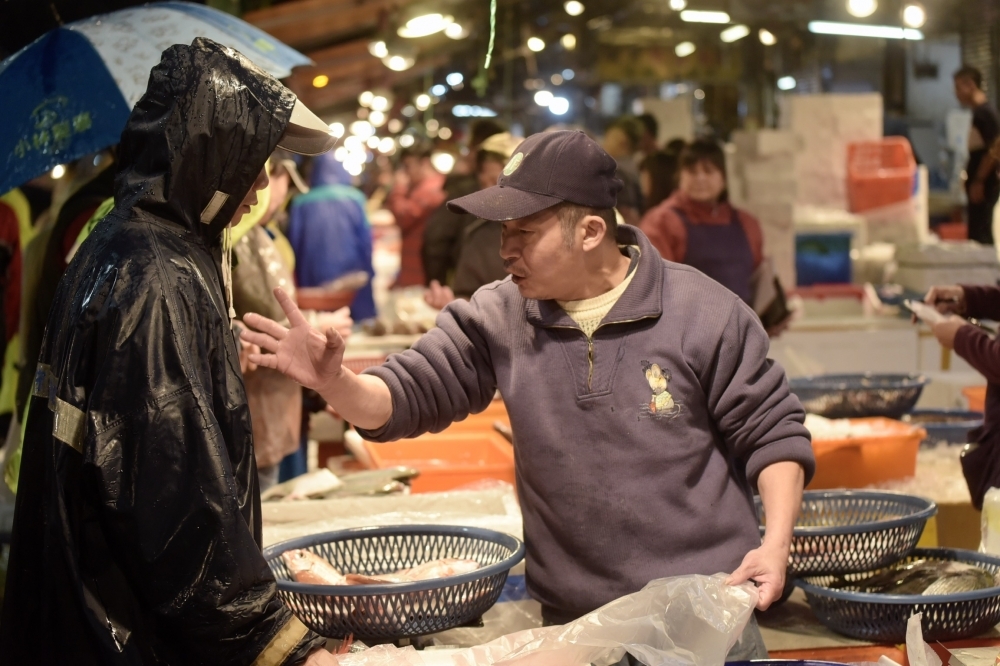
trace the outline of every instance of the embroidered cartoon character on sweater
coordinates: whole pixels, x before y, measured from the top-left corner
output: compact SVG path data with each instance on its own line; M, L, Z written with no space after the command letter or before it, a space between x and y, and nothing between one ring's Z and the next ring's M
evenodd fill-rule
M681 405L675 402L674 398L668 391L669 383L672 377L670 372L661 368L658 364L643 360L642 367L647 381L652 392L652 396L649 403L642 408L642 413L657 419L671 419L680 414Z

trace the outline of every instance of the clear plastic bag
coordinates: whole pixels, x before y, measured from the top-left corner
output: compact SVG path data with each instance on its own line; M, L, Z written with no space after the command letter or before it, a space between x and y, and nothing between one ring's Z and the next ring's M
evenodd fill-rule
M626 651L648 666L720 666L737 641L750 618L757 601L757 592L751 584L728 586L725 573L712 576L686 576L653 581L639 592L619 599L568 625L522 631L473 648L451 651L422 651L383 645L360 653L338 657L341 666L572 666L615 663L623 657Z

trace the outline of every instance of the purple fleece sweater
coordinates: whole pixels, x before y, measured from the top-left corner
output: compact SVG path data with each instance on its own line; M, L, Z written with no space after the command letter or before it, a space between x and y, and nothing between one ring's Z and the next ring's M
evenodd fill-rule
M633 281L593 336L592 350L584 333L555 302L524 299L509 279L481 288L469 302L454 302L439 315L436 329L423 336L411 350L392 356L383 366L368 371L387 382L393 398L393 416L383 428L362 434L383 442L438 431L486 408L498 388L507 406L514 434L518 492L524 519L529 592L543 604L548 620L569 621L666 575L730 573L761 542L750 492L763 468L781 461L798 461L811 479L814 459L801 403L789 392L784 371L767 357L769 341L755 314L732 293L692 268L664 261L641 232L628 225L619 229L619 244L639 246L641 254Z

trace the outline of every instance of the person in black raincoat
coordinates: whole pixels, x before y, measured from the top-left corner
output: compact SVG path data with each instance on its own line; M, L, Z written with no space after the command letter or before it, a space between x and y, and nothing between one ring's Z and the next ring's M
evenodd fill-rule
M238 53L204 38L172 47L152 71L147 91L137 104L121 137L114 209L86 241L63 276L50 314L29 405L5 600L0 621L0 663L96 665L267 665L336 663L319 638L298 621L277 595L275 581L262 555L260 502L249 413L229 311L221 237L230 223L244 215L268 181L262 167L276 145L309 155L327 151L334 143L323 125L293 94Z

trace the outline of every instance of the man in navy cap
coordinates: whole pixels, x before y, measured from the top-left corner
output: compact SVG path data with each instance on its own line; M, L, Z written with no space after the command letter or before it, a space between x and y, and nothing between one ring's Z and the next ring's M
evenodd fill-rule
M732 584L752 579L759 584L759 608L766 608L782 594L793 526L814 461L802 407L788 389L784 371L768 358L768 337L755 314L736 295L690 267L663 261L640 230L616 224L614 209L621 182L615 178L616 162L582 132L561 131L534 135L520 145L495 186L450 202L452 208L503 225L502 255L510 278L482 287L469 301L456 301L443 309L436 327L410 349L360 376L341 366L344 346L336 332L312 330L285 294L277 293L293 326L289 329L254 315L244 320L259 332L245 335L267 352L251 360L279 370L318 392L369 439L387 441L438 430L486 408L498 389L505 401L514 431L518 492L524 519L529 592L542 603L546 623L569 622L662 576L731 572ZM766 657L757 626L752 623L730 658ZM758 489L769 518L762 544L752 497Z

